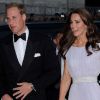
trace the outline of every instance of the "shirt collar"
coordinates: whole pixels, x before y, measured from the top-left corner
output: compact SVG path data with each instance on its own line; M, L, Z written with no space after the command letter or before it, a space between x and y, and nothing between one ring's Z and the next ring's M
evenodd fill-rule
M26 41L28 40L28 36L29 36L29 30L27 26L26 27L25 31L23 33L26 33ZM14 35L13 35L13 42L14 42ZM13 33L14 34L14 33Z

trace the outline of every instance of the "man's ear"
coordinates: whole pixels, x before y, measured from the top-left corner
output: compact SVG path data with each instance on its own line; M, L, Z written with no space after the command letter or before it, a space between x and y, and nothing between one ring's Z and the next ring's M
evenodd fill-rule
M26 14L23 14L22 16L24 21L26 21Z

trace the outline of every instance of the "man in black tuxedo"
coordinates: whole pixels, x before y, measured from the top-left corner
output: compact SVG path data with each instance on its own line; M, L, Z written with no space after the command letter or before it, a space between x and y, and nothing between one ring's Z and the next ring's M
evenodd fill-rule
M8 25L11 30L13 34L11 34L2 39L0 43L0 98L2 98L2 100L46 100L46 89L51 85L55 83L60 77L60 68L57 56L56 55L55 48L53 44L53 43L49 37L32 33L28 28L25 23L26 19L26 15L25 12L24 7L22 4L12 3L10 4L8 4L6 10L7 21Z
M47 90L47 100L58 100L59 98L60 84L60 80L58 79L55 84L51 85ZM54 43L55 49L56 47L56 55L57 55L59 59L59 64L61 69L61 59L59 53L58 55L59 47L59 42L61 38L63 35L63 33L61 32L56 32L58 33L53 33L53 36L52 34L51 39Z

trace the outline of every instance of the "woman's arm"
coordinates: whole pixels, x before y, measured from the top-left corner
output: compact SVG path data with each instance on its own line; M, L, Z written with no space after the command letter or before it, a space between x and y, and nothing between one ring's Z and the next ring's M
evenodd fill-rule
M60 88L59 100L65 100L66 92L67 94L71 81L71 77L68 71L67 66L67 62L68 61L64 60L64 70L63 75L61 79Z

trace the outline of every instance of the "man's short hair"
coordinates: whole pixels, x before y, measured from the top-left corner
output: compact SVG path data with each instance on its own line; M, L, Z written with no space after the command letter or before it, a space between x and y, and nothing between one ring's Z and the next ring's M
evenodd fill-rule
M21 15L24 14L26 14L26 10L23 4L17 3L10 3L6 5L6 13L7 15L7 11L9 8L16 7L19 9Z

